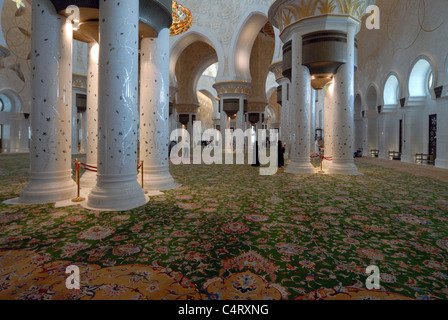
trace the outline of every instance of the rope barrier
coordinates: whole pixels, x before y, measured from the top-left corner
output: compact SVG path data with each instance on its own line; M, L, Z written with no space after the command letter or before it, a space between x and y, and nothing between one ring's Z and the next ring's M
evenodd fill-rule
M90 165L79 162L80 166L81 166L85 169L89 171L96 172L97 172L97 169L99 168Z
M98 168L94 166L83 163L75 159L75 182L77 185L77 197L73 199L72 198L72 202L81 202L85 200L85 198L80 197L80 169L83 168L86 170L93 172L98 172ZM140 174L141 172L141 185L143 189L144 187L143 161L142 160L138 166L137 164L137 170L138 172L141 168Z
M320 155L321 161L321 170L318 172L323 173L324 173L323 168L323 160L332 161L333 161L333 156L329 157L325 157L322 153L322 155Z

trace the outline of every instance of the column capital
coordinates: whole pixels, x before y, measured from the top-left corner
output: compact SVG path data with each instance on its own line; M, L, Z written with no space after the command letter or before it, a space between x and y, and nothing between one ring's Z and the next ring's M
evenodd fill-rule
M253 85L251 83L243 81L227 81L223 82L218 82L213 85L213 88L215 88L217 92L219 97L222 98L230 95L234 97L241 95L245 98L249 95L250 91L253 89Z
M196 113L199 106L198 104L192 104L184 103L186 104L180 103L182 104L175 104L174 106L177 112L180 114L180 113L185 114L194 114Z
M250 113L264 112L268 103L263 101L257 101L253 102L248 102L248 105L247 112Z
M276 81L279 85L283 85L288 83L291 81L286 77L282 77L276 80Z
M283 34L288 32L289 29L299 26L302 28L306 25L311 25L316 23L318 19L323 19L330 23L331 23L333 18L342 17L346 17L356 23L359 31L363 16L366 14L366 8L372 2L368 0L359 0L351 1L347 6L347 2L338 1L334 2L334 5L328 6L320 6L313 4L314 0L277 0L270 6L268 14L270 20L274 27L279 28L281 36L283 40ZM328 28L321 28L321 30L331 30L331 26Z

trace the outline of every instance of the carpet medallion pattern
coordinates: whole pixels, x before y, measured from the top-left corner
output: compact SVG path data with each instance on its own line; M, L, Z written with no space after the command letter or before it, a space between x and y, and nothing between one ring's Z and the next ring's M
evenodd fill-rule
M295 176L281 171L273 176L260 176L257 168L241 165L190 165L170 166L171 175L183 186L151 198L145 206L122 212L104 212L87 210L79 206L56 208L53 204L21 206L6 205L3 201L17 197L27 181L28 155L0 156L0 299L314 299L448 299L448 183L405 172L399 172L363 162L356 162L363 175L354 177L313 175ZM77 265L81 273L81 289L67 291L65 269L69 265ZM366 290L366 268L375 264L380 270L380 290Z

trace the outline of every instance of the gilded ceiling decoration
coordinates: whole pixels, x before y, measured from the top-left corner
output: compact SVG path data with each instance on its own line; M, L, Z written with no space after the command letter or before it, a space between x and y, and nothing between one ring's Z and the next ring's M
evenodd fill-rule
M332 15L336 14L343 15L349 15L359 20L361 20L365 13L366 7L373 1L365 0L293 0L288 1L278 2L276 11L274 14L279 28L282 32L285 27L295 22L305 18L322 15Z
M13 0L11 1L15 2L18 9L21 7L25 7L25 3L24 5L23 0Z
M170 35L173 36L181 34L185 32L190 29L193 24L193 19L190 10L177 3L177 1L172 1L172 16L173 22L170 28Z

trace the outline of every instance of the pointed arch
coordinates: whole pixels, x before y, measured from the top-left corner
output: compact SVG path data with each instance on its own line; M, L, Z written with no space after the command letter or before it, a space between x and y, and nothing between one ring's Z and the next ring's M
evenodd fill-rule
M256 38L262 28L268 20L268 7L263 5L255 5L248 8L245 15L240 21L232 38L229 53L229 67L230 77L234 80L251 82L250 65L250 60L252 48Z
M218 71L217 78L220 78L224 72L225 62L225 56L221 44L212 33L196 25L192 25L194 26L186 33L176 37L175 40L170 43L170 63L169 67L170 73L170 83L175 85L176 81L175 70L177 62L182 52L189 46L195 42L200 41L204 42L211 46L215 50L218 62Z

